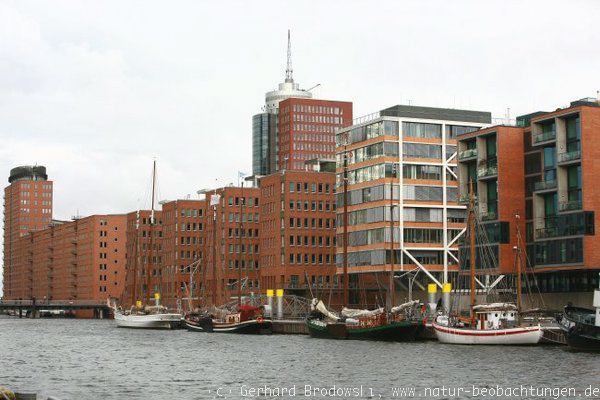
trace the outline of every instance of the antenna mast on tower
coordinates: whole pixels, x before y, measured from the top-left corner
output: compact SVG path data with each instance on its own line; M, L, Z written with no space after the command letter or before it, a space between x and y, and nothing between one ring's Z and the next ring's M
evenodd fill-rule
M287 60L286 77L285 82L288 83L293 83L293 71L292 67L291 48L291 44L290 31L288 28L288 37L287 56Z

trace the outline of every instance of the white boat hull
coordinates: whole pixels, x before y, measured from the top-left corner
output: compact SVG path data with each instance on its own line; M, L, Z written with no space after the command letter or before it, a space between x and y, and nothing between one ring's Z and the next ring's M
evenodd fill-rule
M543 335L543 331L540 326L533 326L502 329L478 330L466 328L454 328L436 324L434 322L433 326L437 338L441 343L469 345L534 345L540 342Z
M148 329L173 329L179 327L181 324L182 318L182 314L172 313L142 314L135 314L127 315L115 312L114 319L118 327Z

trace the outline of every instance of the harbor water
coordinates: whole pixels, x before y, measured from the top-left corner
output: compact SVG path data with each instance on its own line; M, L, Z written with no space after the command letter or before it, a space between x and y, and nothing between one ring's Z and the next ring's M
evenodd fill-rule
M597 388L600 397L600 354L572 353L565 347L540 346L534 347L475 347L444 345L436 342L394 343L322 340L300 335L247 336L228 334L208 334L179 331L157 331L118 329L111 320L22 319L0 317L0 384L19 391L51 395L63 400L128 399L161 400L166 399L317 398L430 398L434 399L493 398L545 399L550 398L586 398L586 391ZM520 392L521 396L481 396L478 391L521 387L531 388L531 392ZM575 391L557 397L557 388Z

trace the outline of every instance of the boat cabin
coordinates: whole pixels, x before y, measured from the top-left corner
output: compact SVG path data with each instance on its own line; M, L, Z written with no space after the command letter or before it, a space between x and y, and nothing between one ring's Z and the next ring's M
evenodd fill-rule
M492 304L487 304L475 306L474 308L477 324L476 328L481 330L496 329L504 329L515 325L517 321L517 308L514 304L494 303Z

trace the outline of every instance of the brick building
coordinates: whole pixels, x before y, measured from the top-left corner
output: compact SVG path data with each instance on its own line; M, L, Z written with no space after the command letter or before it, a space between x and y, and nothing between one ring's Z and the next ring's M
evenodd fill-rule
M260 179L259 184L262 203L260 209L261 221L260 252L261 268L261 288L285 289L287 293L308 297L317 296L335 305L340 301L340 281L336 275L335 260L335 200L334 196L335 174L331 172L305 171L288 171L279 172Z
M31 232L18 239L14 246L16 255L13 266L16 270L21 271L14 287L7 299L85 300L102 301L109 297L119 297L124 289L126 252L125 243L126 216L122 215L95 215L67 222L55 221L49 228Z
M524 131L523 127L505 126L494 126L458 136L458 161L459 195L463 203L468 202L470 181L477 201L478 213L486 239L484 244L481 240L476 240L476 265L480 273L515 273L515 246L525 247L525 188L523 147L524 143ZM460 250L461 267L468 268L470 253L462 243ZM491 252L496 263L492 264L485 255ZM522 236L518 242L518 235Z
M139 210L126 214L126 281L123 293L118 296L124 306L134 305L138 300L145 304L153 303L154 293L161 293L162 282L163 238L163 223L161 211L154 211L154 219L151 210Z
M206 200L194 200L188 199L165 202L162 205L163 235L162 250L163 275L162 294L166 305L173 306L180 300L187 296L186 288L190 280L190 270L195 268L194 262L198 261L198 268L195 272L193 296L197 297L202 287L203 267L206 260L207 231L206 226Z
M600 134L600 104L597 99L582 99L571 103L568 107L547 113L537 113L521 121L526 126L524 147L525 159L526 205L528 249L530 260L534 267L541 292L589 292L598 286L598 272L600 268L600 242L595 234L595 226L599 224L600 196L599 180L600 174L600 149L595 142Z
M25 283L27 272L16 265L18 253L17 244L19 238L31 232L40 230L49 226L52 220L52 181L48 180L45 166L22 166L12 169L8 180L10 184L4 189L4 241L3 262L4 268L3 277L5 298L18 298L27 295L30 291L30 285Z
M279 137L277 170L304 170L306 161L314 159L328 159L333 160L335 156L335 133L338 129L351 125L352 121L352 103L348 102L312 99L290 98L279 102L278 127Z
M207 234L211 236L205 240L206 267L205 292L208 299L212 299L214 286L216 278L216 300L218 304L237 298L239 280L241 276L242 295L260 292L260 245L259 241L260 233L260 190L255 187L238 187L228 186L209 193L209 196L216 193L219 197L219 201L215 208L210 207L210 202L205 203L206 224L208 228ZM213 271L213 231L216 237L216 277ZM212 219L216 208L216 224Z

